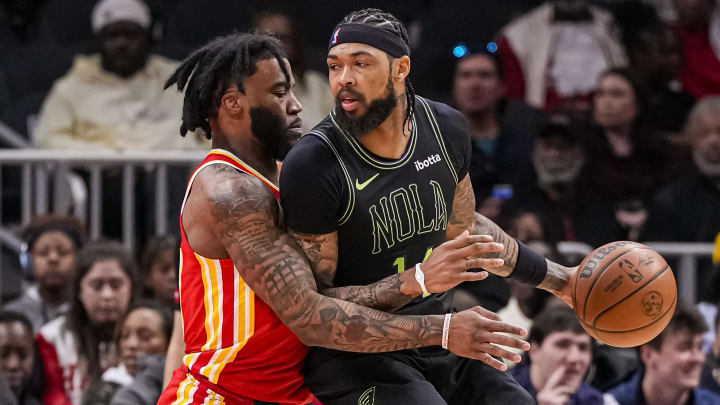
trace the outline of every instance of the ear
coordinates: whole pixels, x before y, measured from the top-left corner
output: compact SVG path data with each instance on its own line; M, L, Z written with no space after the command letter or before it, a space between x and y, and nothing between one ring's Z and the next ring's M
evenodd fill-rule
M223 113L235 117L241 115L247 108L247 100L246 95L241 92L236 88L233 87L227 91L222 95L218 113Z
M646 344L646 345L641 346L639 349L639 353L641 362L644 364L646 368L650 367L650 362L656 353L655 349Z
M405 55L398 58L396 58L393 64L393 78L398 81L404 80L409 75L410 71L411 64L410 59L407 55Z

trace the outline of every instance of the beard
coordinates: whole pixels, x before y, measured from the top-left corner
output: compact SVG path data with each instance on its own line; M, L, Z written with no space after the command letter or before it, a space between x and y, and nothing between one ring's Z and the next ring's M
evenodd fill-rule
M273 113L270 109L263 107L255 107L250 109L251 125L251 131L260 144L266 155L277 160L283 160L299 137L294 135L289 129L295 125L299 125L300 118L294 121L290 126L286 126L282 117L278 114Z
M704 176L714 179L720 178L720 163L711 161L707 159L700 151L695 150L693 153L693 159L699 170Z
M535 166L539 185L542 188L564 186L568 187L578 178L584 163L584 158L576 158L562 168L549 168L544 164L536 162Z
M389 78L386 86L387 96L380 98L374 100L368 105L363 94L358 92L351 88L342 88L338 93L335 99L336 107L336 117L339 125L350 134L356 137L359 137L368 133L375 129L387 119L398 104L397 97L390 79ZM349 94L356 98L359 103L367 106L367 111L363 115L355 117L350 116L342 107L340 95L344 93Z

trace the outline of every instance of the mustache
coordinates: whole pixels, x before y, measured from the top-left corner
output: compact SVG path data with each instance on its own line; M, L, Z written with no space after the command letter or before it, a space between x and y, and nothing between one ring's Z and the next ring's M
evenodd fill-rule
M355 99L362 104L366 104L366 99L364 95L356 90L348 87L342 87L338 93L336 97L336 102L339 106L341 103L342 98L349 96Z
M300 117L298 117L287 127L288 129L293 128L300 128L302 125L302 121Z

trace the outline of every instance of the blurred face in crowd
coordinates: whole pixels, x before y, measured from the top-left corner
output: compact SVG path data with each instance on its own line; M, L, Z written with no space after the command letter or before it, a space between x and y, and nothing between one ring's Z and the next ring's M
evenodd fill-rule
M149 308L137 308L128 314L122 328L119 341L120 355L122 361L130 374L134 376L137 372L137 361L139 356L144 355L153 355L165 353L168 345L168 336L165 335L162 316L154 310Z
M118 261L113 258L96 262L82 279L80 283L80 299L91 321L97 323L115 322L122 316L127 309L131 294L131 279L121 267Z
M578 334L570 330L550 333L543 341L541 345L531 341L530 357L531 377L541 386L535 387L538 392L542 389L550 376L556 371L562 370L563 375L561 379L563 385L574 391L579 387L591 362L592 353L590 336L585 333Z
M676 11L678 23L682 26L693 29L699 29L706 28L709 22L714 6L714 0L674 0L675 11Z
M387 119L399 103L399 99L405 95L404 80L410 69L410 57L390 58L387 53L368 45L359 43L342 43L330 49L327 60L331 90L336 99L336 114L341 126L355 136L361 136L375 129Z
M594 119L596 123L606 130L611 129L624 128L632 125L638 113L638 107L635 93L631 85L626 79L621 76L612 74L602 76L599 86L594 98Z
M650 79L665 82L678 78L681 68L682 62L682 58L677 38L673 32L669 27L663 25L650 28L639 33L640 39L629 53L633 66L649 76Z
M17 397L21 394L31 375L35 356L32 331L27 328L27 326L20 322L15 321L13 322L0 323L0 372L6 379L10 387Z
M117 21L104 26L99 33L100 51L102 58L102 64L104 69L117 75L123 77L129 77L144 67L147 61L150 50L150 39L148 31L135 23L127 21Z
M271 33L279 40L280 40L291 64L292 64L295 59L295 52L292 34L292 22L287 16L280 14L268 14L258 20L256 28L261 32Z
M693 334L683 330L671 331L664 337L659 351L647 345L641 347L641 358L646 368L646 376L666 386L681 389L693 389L699 385L701 373L705 358L705 354L702 349L703 343L701 334Z
M578 177L584 161L582 148L578 143L569 141L564 135L554 134L538 137L533 150L533 160L540 185L570 184Z
M146 279L147 286L154 292L155 296L164 300L169 301L173 300L175 290L177 286L176 277L177 266L175 260L175 252L171 250L165 250L159 252L152 264Z
M486 55L479 54L469 56L460 60L457 65L454 80L454 97L459 110L469 116L479 113L483 113L495 108L504 95L504 85L499 75L497 68L493 59Z
M698 123L691 140L694 160L702 173L709 177L716 178L720 178L720 111L715 111L701 115L698 119Z
M34 275L41 289L52 295L62 295L62 291L66 289L73 276L76 258L76 248L75 243L66 233L59 231L49 231L42 234L35 242L30 250L32 261Z

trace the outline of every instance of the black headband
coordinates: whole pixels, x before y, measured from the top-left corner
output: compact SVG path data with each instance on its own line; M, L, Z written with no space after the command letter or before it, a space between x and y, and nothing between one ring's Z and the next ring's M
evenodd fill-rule
M410 55L410 49L400 37L392 33L382 29L364 24L352 23L341 24L336 27L329 43L328 50L337 45L344 43L362 43L372 46L385 52L396 58L405 55Z

